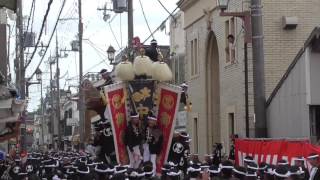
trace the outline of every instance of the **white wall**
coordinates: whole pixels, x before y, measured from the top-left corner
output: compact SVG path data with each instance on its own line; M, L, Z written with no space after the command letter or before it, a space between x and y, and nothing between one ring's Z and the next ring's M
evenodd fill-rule
M311 51L310 56L310 83L311 101L311 105L320 105L320 53L315 53Z
M290 73L285 81L282 85L270 104L267 109L267 115L268 133L269 137L274 138L286 137L291 138L297 138L310 137L310 133L309 108L307 104L307 100L306 79L307 75L306 66L306 52L304 52Z

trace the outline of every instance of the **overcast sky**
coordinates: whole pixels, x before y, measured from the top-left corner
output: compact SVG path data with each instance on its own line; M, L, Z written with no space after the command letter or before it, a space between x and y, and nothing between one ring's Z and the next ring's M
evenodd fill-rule
M100 0L82 0L82 5L84 29L83 39L89 39L83 41L83 66L84 74L88 72L97 72L104 68L109 68L105 50L111 45L117 50L120 50L110 30L108 22L103 21L102 11L97 11L97 7L103 7L107 1L110 6L110 1ZM78 85L78 53L70 52L67 58L61 58L59 63L60 67L60 74L63 78L60 81L60 88L67 89L69 85ZM157 0L141 0L146 16L152 31L156 29L169 14L163 9ZM78 24L77 20L71 20L69 21L61 21L58 25L58 35L59 49L70 49L70 42L75 39L78 31ZM140 5L139 0L133 0L134 16L134 36L139 36L143 42L150 34L144 19ZM125 47L127 43L127 14L123 13L116 16L110 24L121 47ZM63 0L55 0L52 4L48 17L48 22L45 31L41 40L46 45L52 32L60 8L62 4ZM48 0L36 0L35 17L33 27L33 31L39 34L41 25L47 6ZM43 77L43 93L46 94L46 89L49 85L49 66L46 61L50 55L55 56L55 39L50 43L50 48L46 55L45 61L41 64L40 69L44 72ZM29 91L30 102L28 108L29 111L35 110L40 103L40 85L31 85ZM67 0L62 14L62 18L78 17L78 0ZM169 25L167 22L167 27L165 31L159 31L154 35L160 45L169 45ZM40 60L40 56L37 53L27 70L27 77L32 74ZM175 9L177 0L161 0L165 7L171 12ZM28 16L30 11L32 0L23 0L24 16ZM109 12L112 18L115 13ZM151 39L147 41L148 45ZM32 47L29 52L32 52ZM53 68L55 73L55 66Z

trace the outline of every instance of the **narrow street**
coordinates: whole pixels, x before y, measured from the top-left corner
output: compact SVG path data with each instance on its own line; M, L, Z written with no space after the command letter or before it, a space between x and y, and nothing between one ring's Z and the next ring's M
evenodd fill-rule
M93 0L9 0L0 0L0 180L110 180L138 180L153 179L176 180L320 180L320 78L320 2L313 0L291 0L273 1L251 0Z

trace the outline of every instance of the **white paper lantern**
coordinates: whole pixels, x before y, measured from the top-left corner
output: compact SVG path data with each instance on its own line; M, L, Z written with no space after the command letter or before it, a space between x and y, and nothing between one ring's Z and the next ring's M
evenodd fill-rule
M133 67L134 69L135 74L138 75L144 75L151 76L152 74L152 62L148 56L137 56L134 61Z
M124 61L120 63L116 66L115 72L117 77L123 81L128 81L133 80L135 75L134 76L134 71L132 63L128 61Z
M153 79L160 81L168 81L172 80L173 77L172 72L168 65L164 62L162 61L158 61L153 63L152 74Z

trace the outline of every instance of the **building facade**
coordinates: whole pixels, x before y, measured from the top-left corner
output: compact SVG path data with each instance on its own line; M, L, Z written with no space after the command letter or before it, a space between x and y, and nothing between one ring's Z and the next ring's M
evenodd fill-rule
M320 59L320 27L316 27L304 45L293 60L286 72L279 82L269 98L267 102L267 112L268 128L270 137L306 138L310 139L314 143L320 140Z
M168 63L172 71L173 75L173 79L172 83L179 86L185 82L186 73L185 62L185 43L184 36L185 38L184 23L184 15L182 11L178 11L170 21L170 61L168 61ZM176 131L185 131L187 126L187 113L185 104L181 103L180 102L179 111L177 117L175 128Z
M193 137L192 147L192 151L201 154L210 153L214 144L219 142L223 144L225 154L230 146L230 135L237 134L241 137L246 137L245 112L246 108L245 103L244 53L244 34L243 23L240 18L230 17L221 17L215 1L205 0L179 0L178 5L184 14L185 46L186 58L185 62L186 72L186 80L189 85L189 97L192 103L192 112L188 113L188 127ZM314 27L320 19L319 3L314 0L309 0L301 2L296 0L287 0L283 1L263 1L263 22L264 34L266 94L266 99L279 81L297 52ZM248 45L248 67L249 77L248 82L249 133L250 137L254 137L254 121L253 80L251 42ZM249 10L250 1L241 1L231 0L227 11L234 12L239 12ZM284 28L283 24L285 17L293 17L298 20L295 28ZM235 42L230 45L227 39L229 35L235 36Z
M72 138L77 135L76 130L78 127L79 129L79 111L77 107L77 100L67 99L66 100L63 105L62 108L63 115L62 132L63 137L62 137L64 144L64 149L67 150L67 149L72 147L73 143L74 144L76 143L71 141L75 138Z

